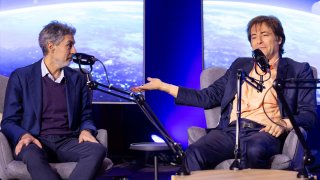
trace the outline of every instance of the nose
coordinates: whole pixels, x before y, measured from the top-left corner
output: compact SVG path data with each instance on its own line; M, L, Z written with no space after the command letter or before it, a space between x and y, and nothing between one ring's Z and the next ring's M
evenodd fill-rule
M77 53L77 51L74 45L71 50L72 55L73 54Z
M258 36L257 39L257 43L260 44L263 42L262 36Z

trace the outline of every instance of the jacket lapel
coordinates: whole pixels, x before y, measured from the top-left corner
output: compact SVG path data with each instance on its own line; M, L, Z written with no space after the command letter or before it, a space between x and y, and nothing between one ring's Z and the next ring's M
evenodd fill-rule
M288 64L288 63L286 59L287 58L280 58L279 60L279 64L277 70L277 79L285 79L287 78L288 66L287 68Z
M71 73L69 68L64 68L65 77L66 85L66 89L67 103L68 115L69 127L73 126L72 125L72 120L74 116L73 113L75 112L74 108L75 108L76 94L76 84L77 79L75 75L76 74Z
M288 69L288 63L286 59L287 58L280 58L279 60L279 64L277 70L277 78L275 79L287 79ZM278 101L279 109L282 116L284 113L283 106L278 97ZM284 94L282 95L285 95L286 91L283 91Z
M35 66L33 66L32 70L30 73L27 81L28 81L30 93L34 94L35 95L31 95L32 99L32 105L36 115L37 122L41 122L42 106L42 84L41 65L41 60L37 62L36 62Z

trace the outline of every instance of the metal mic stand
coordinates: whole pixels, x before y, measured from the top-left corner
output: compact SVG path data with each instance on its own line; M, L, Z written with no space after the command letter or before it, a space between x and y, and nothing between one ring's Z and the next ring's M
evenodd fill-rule
M243 81L247 83L251 86L253 87L261 93L264 87L264 86L256 81L255 79L247 75L242 69L238 69L237 76L237 111L236 130L236 141L235 145L234 152L235 157L233 162L230 166L229 169L232 170L239 170L241 169L240 164L239 157L238 157L240 153L239 148L239 142L240 136L239 138L240 130L241 112L241 108L242 86Z
M90 90L97 90L114 96L122 98L131 102L133 102L137 104L154 127L160 132L163 137L165 142L173 153L174 153L176 160L180 165L182 161L185 154L180 144L176 143L167 132L159 120L145 100L144 96L141 94L134 93L130 91L130 92L115 87L111 85L105 85L95 81L91 81L89 75L89 73L86 73L80 69L82 73L86 74L87 76L87 84ZM180 175L190 175L190 171L184 167L178 172L182 174ZM105 88L107 89L102 89Z
M273 86L276 91L280 101L283 105L283 107L290 121L297 136L299 141L304 149L303 166L299 171L297 175L297 178L314 180L315 179L314 175L309 172L308 167L308 166L312 165L315 159L313 155L312 156L311 151L307 144L305 139L298 125L297 124L292 112L290 109L288 104L284 96L283 91L285 89L320 89L320 87L317 87L316 84L320 83L320 79L289 79L283 80L277 79L273 82ZM302 86L298 87L297 85L295 86L285 86L285 83L292 83L303 84L308 83L314 85L312 86Z

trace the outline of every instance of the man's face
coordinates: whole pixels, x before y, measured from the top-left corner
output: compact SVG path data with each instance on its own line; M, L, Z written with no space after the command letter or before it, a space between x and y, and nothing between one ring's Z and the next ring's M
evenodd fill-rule
M63 39L58 45L54 45L52 44L50 49L51 49L49 53L51 57L54 64L59 68L61 68L69 65L71 60L72 60L72 55L77 52L74 46L75 42L74 37L73 35L65 35Z
M281 38L276 36L275 35L270 27L269 27L264 23L260 24L257 24L252 26L251 31L251 44L252 50L259 49L260 49L269 60L271 63L275 61L279 58L279 46L281 43Z

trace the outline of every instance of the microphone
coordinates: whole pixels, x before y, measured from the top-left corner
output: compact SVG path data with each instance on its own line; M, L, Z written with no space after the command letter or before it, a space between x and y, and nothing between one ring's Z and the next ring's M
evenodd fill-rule
M73 62L78 63L76 64L87 65L93 65L98 59L97 60L94 56L83 53L76 53L72 55L72 58Z
M254 60L261 70L266 73L269 72L270 72L270 67L268 59L266 57L260 49L254 49L256 50L252 51L252 56L254 59Z

